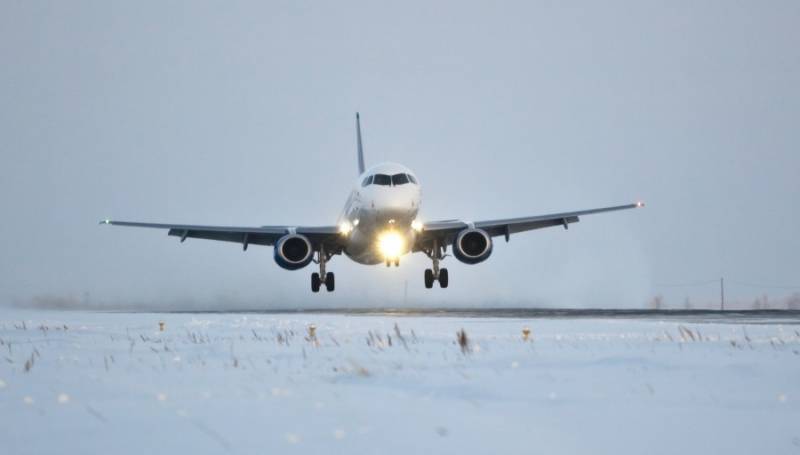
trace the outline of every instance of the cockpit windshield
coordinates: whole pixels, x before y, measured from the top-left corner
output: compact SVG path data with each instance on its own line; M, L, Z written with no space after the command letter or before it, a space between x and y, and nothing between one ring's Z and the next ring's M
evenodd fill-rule
M378 174L366 177L362 182L362 186L365 187L372 184L384 186L398 186L408 184L410 183L417 184L416 180L412 175L404 173L399 173L394 175Z
M371 184L373 180L373 176L370 175L364 179L362 183L362 187L365 187Z
M400 174L396 174L392 176L392 184L395 186L401 185L409 183L409 179L407 175L408 174L401 173Z

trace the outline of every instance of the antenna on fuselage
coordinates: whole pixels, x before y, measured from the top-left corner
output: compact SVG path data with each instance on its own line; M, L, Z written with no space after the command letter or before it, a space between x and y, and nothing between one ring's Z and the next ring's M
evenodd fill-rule
M358 111L356 114L357 142L358 162L359 171L359 175L364 173L365 169L362 140L360 122L360 117Z

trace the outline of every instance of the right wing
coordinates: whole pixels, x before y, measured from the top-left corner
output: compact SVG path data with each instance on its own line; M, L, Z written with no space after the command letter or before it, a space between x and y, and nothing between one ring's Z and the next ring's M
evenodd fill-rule
M471 227L485 230L491 237L504 235L507 241L510 234L549 227L562 226L566 229L568 225L579 221L579 216L599 213L643 207L643 203L637 202L632 204L560 213L514 218L479 221L473 223L457 220L436 221L424 224L423 230L418 237L417 250L423 250L429 247L433 240L437 240L439 245L445 245L451 243L460 230Z
M310 240L315 250L323 243L330 253L334 254L342 248L340 232L336 226L301 227L283 226L243 227L190 225L132 222L125 221L103 220L100 224L161 229L167 229L169 236L180 237L182 243L187 238L193 238L240 243L246 251L248 244L266 245L270 246L283 236L292 233L304 235Z

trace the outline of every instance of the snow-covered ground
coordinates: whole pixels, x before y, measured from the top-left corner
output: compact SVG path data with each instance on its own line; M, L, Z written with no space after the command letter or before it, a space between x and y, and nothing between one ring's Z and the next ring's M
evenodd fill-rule
M430 317L354 316L323 314L122 314L2 310L0 318L0 454L83 453L486 453L631 453L635 454L716 453L800 454L800 326L793 323L738 324L609 319L510 319ZM456 341L456 332L464 328L470 343L465 353ZM523 327L531 328L530 339L523 340ZM308 325L316 325L315 338L309 336Z

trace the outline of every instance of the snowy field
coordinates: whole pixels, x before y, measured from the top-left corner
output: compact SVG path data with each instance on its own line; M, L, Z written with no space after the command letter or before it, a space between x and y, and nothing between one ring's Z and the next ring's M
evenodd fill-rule
M418 317L315 314L140 314L1 310L0 315L0 434L3 454L87 453L243 453L248 454L307 453L656 454L800 454L800 327L795 319L756 324L636 319L545 319ZM463 350L457 341L456 332L463 328L469 341ZM523 328L530 327L529 340L523 340Z

